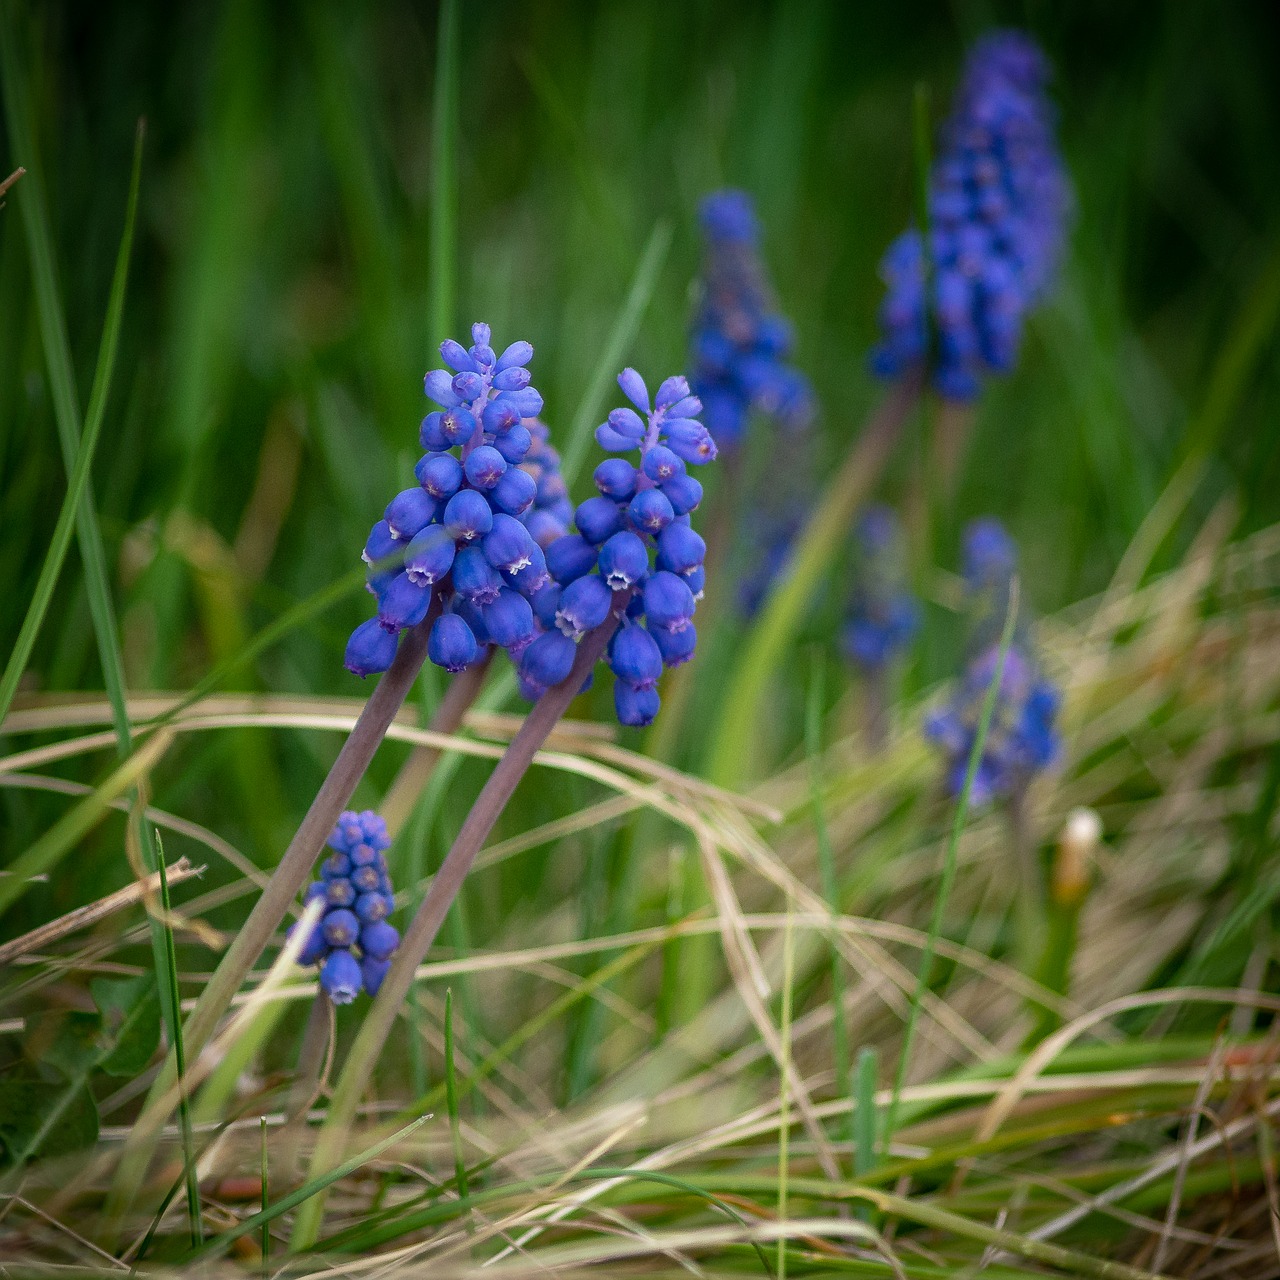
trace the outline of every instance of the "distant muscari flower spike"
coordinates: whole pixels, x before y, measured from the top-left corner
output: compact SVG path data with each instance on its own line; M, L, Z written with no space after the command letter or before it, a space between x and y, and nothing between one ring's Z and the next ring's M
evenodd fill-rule
M972 522L965 530L963 552L965 577L971 611L977 614L971 657L958 689L947 706L927 719L924 732L946 755L946 786L951 795L960 793L986 695L997 668L1000 645L997 637L1008 604L1010 583L1016 566L1016 547L997 520L985 519ZM974 805L1018 795L1035 775L1055 762L1061 746L1056 721L1060 700L1056 687L1040 672L1025 625L1019 624L1008 652L988 734L970 795Z
M615 614L622 623L610 641L605 660L615 676L615 709L622 724L636 726L651 724L661 705L656 686L664 667L676 666L692 658L697 636L692 620L705 580L703 539L693 530L690 517L702 499L702 485L688 473L688 465L702 465L716 458L716 444L698 418L702 406L682 375L665 379L652 400L640 374L628 367L617 380L633 406L614 409L595 432L597 442L612 455L639 451L639 466L620 456L607 458L594 471L598 494L578 505L573 517L576 531L549 544L546 558L552 580L533 596L536 635L520 658L519 681L522 694L533 701L569 675L579 639Z
M802 501L784 503L784 510L775 513L759 512L745 533L749 546L749 564L737 585L737 604L740 615L746 620L751 620L757 615L775 584L789 572L796 538L803 526L806 513Z
M399 943L399 932L387 921L395 905L384 852L391 846L385 822L373 811L342 813L327 843L332 853L321 865L321 878L307 889L306 900L323 899L325 911L303 944L298 963L319 966L320 987L334 1004L351 1003L362 990L376 995Z
M354 630L346 649L345 666L359 676L387 670L395 656L399 633L423 621L435 597L441 608L429 638L428 657L449 671L459 671L479 660L492 643L504 648L516 661L536 634L530 600L548 579L543 546L564 530L569 512L557 455L547 441L546 427L536 420L544 401L530 382L531 345L520 340L496 355L487 323L473 324L469 349L450 339L439 348L448 367L426 374L425 393L442 408L428 414L421 424L420 442L427 451L415 467L417 486L398 493L371 532L364 549L369 589L379 602L377 616Z
M881 309L882 340L872 355L872 368L883 377L897 378L930 358L930 378L940 394L953 401L966 402L978 395L981 374L1009 372L1015 364L1025 317L1051 286L1062 251L1071 200L1069 183L1055 139L1055 112L1044 90L1051 73L1047 59L1030 37L1015 31L997 31L976 42L970 53L930 177L928 199L933 286L929 317L925 305L925 266L919 229L909 230L892 243L880 262L888 291ZM929 352L931 317L935 350Z
M804 427L813 416L813 396L808 380L788 362L793 340L790 323L779 314L760 254L758 221L748 194L728 189L703 198L699 215L706 242L700 299L692 329L694 367L691 384L704 405L703 420L718 444L731 449L741 440L751 411L767 414L788 429Z
M901 526L896 515L888 506L876 505L866 510L858 522L855 537L858 553L851 608L840 639L846 657L866 672L881 670L909 647L919 627L919 606L906 586Z

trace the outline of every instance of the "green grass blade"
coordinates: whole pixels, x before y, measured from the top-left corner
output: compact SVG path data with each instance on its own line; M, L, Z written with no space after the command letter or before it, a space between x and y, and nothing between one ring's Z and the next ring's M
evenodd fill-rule
M469 1195L466 1166L461 1136L455 1071L452 993L451 989L446 989L444 1016L444 1044L446 1103L450 1126L458 1191L460 1197L464 1199Z
M26 180L16 189L27 242L38 321L48 372L54 414L66 472L72 478L80 448L81 414L73 372L66 322L60 298L49 222L31 118L29 84L16 43L11 5L0 6L0 83L13 158L28 169ZM91 483L86 479L77 513L77 533L85 574L85 584L107 693L110 700L121 759L128 755L130 738L122 660L106 562ZM104 406L110 373L100 364L95 386Z
M432 350L452 334L454 321L458 249L457 216L458 203L457 154L458 143L459 29L457 0L444 0L440 8L437 32L437 56L433 96L431 149L433 168L430 213L430 304Z
M780 1034L782 1049L780 1068L779 1095L778 1170L777 1215L779 1223L786 1222L788 1211L789 1150L790 1123L788 1079L791 1066L791 1028L794 973L794 941L791 904L788 900L786 925L783 942L783 972L781 1001ZM787 1259L785 1237L779 1236L777 1252L777 1273L779 1280L785 1280Z
M261 1233L260 1247L262 1258L262 1280L266 1280L270 1273L270 1225L265 1216L269 1209L269 1169L266 1116L261 1116L260 1124L260 1213L263 1218Z
M186 1080L186 1066L179 992L176 952L171 924L171 906L163 845L157 832L156 839L157 868L160 878L161 902L164 914L163 924L167 979L162 1008L175 1057L179 1092L179 1109L190 1236L193 1247L203 1242L202 1210L197 1175L189 1095Z
M79 442L74 467L41 572L16 642L0 679L0 722L6 716L47 611L69 547L77 516L87 491L115 363L135 226L141 170L144 128L140 122L136 138L124 228L117 258L85 428Z
M655 225L638 264L625 300L613 324L572 423L566 445L562 452L562 474L571 493L575 481L586 460L597 416L601 414L601 402L633 342L652 296L672 240L672 226L664 220Z
M806 752L809 758L810 790L822 890L833 916L840 915L839 892L824 808L821 770L823 709L825 698L825 666L822 650L815 648L812 655L805 724ZM837 1094L847 1097L850 1087L850 1050L843 969L839 950L832 944L831 978L833 1013L833 1044Z
M903 427L918 401L918 386L908 378L895 385L868 422L796 541L790 571L773 587L758 618L744 640L728 686L721 701L721 712L711 740L707 777L719 785L731 788L740 786L754 765L745 746L757 739L761 705L770 682L795 639L809 603L837 555L858 507L871 491L887 463Z
M863 1177L876 1166L877 1109L875 1100L879 1069L879 1056L875 1047L865 1046L860 1049L857 1057L853 1090L854 1111L853 1116L853 1160L855 1176Z
M281 1215L290 1211L336 1182L348 1176L415 1131L433 1117L424 1114L345 1162L306 1183L271 1206L245 1219L229 1230L211 1239L185 1259L186 1265L220 1253L236 1240L247 1234L265 1227Z
M1012 644L1018 611L1019 581L1014 577L1011 584L995 670L985 695L974 741L969 754L963 783L957 800L940 883L921 960L919 973L908 1015L907 1024L884 1129L882 1148L887 1155L893 1137L902 1089L904 1085L920 1011L928 984L937 942L941 932L946 908L958 866L958 845L964 828L972 788L982 756L1001 685L1007 657Z

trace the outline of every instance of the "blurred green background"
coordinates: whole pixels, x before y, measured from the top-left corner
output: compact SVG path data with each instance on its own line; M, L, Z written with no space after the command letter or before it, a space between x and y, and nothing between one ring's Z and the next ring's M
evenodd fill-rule
M699 196L727 182L756 196L777 291L798 332L797 361L817 386L819 477L837 464L880 391L864 368L880 295L876 260L912 210L911 111L916 84L928 85L934 124L943 117L967 42L994 22L1024 25L1049 51L1078 211L1060 293L1030 326L1019 371L984 395L955 514L998 513L1022 543L1030 599L1044 613L1103 588L1148 509L1189 450L1208 449L1211 466L1156 564L1172 564L1213 503L1234 494L1240 532L1280 519L1280 365L1276 358L1280 10L1269 4L698 4L644 3L464 6L461 27L460 105L452 332L484 317L501 343L528 336L549 424L564 440L654 225L669 223L673 240L628 360L657 377L684 365ZM18 202L44 188L81 402L87 399L122 221L135 123L148 120L139 229L116 374L94 479L131 688L188 688L282 613L352 570L369 525L409 476L442 297L432 271L434 7L382 4L6 5L33 114L37 153L18 157L0 132L0 174L22 161L32 172L0 213L0 644L16 636L65 486ZM182 743L158 784L157 802L210 823L269 864L331 758L329 741L228 734ZM364 687L340 668L344 635L369 609L356 589L231 678L230 688L357 695ZM23 687L48 691L102 688L79 554L73 549ZM23 849L59 810L51 799L9 790L0 795L6 846ZM955 650L928 643L911 677L918 686L954 670ZM33 919L82 899L83 886L55 885L23 904ZM912 465L904 448L879 494L900 498ZM816 633L839 620L839 583L833 578ZM933 558L953 562L955 528L943 530ZM545 802L526 796L525 827Z

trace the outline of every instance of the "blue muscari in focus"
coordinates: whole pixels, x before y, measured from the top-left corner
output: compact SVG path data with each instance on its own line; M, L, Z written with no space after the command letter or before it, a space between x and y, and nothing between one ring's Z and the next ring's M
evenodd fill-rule
M597 442L612 455L639 451L639 466L620 456L605 459L593 472L598 494L578 505L573 519L577 530L549 545L546 559L552 580L532 598L540 633L524 651L519 668L520 691L532 701L569 676L579 639L606 621L612 611L622 622L610 641L605 660L615 676L614 705L621 724L638 727L652 723L661 705L656 683L663 670L691 659L697 636L692 620L705 580L703 539L692 529L690 514L701 502L702 486L686 469L712 461L718 453L713 438L697 417L703 407L682 375L665 379L652 401L641 375L628 367L617 380L632 406L614 409L595 432Z
M333 853L321 865L322 878L308 887L305 902L320 898L326 903L324 914L303 946L298 963L320 965L320 986L334 1004L350 1004L362 989L375 996L388 970L400 940L398 931L387 921L395 906L384 853L391 844L385 823L374 811L343 812L327 844Z
M998 31L983 38L972 48L930 178L928 197L936 349L932 354L931 380L944 398L964 402L978 395L980 374L1009 372L1015 364L1025 316L1050 287L1061 253L1070 203L1070 187L1055 140L1055 114L1045 91L1051 67L1032 39L1015 31ZM882 340L872 353L872 368L883 377L896 378L924 362L929 342L921 235L913 228L894 241L880 262L888 291L881 309Z
M985 519L972 522L965 531L963 557L964 573L971 606L979 615L971 644L972 655L958 689L947 706L927 719L924 733L946 753L946 789L954 796L961 790L986 693L994 677L999 657L999 640L1016 560L1016 547L997 520ZM1021 793L1034 775L1054 763L1061 744L1056 723L1060 700L1056 687L1039 671L1026 630L1019 624L1009 650L988 734L970 795L975 806Z
M887 506L875 505L866 510L858 522L855 535L858 553L851 607L841 638L842 648L847 658L866 672L881 670L909 647L919 627L918 603L906 587L901 528L895 512Z
M362 556L368 565L368 588L378 600L378 615L354 630L346 649L345 666L359 676L387 670L395 656L400 632L423 621L435 596L442 606L429 638L428 657L452 673L477 662L490 644L500 645L517 661L536 634L531 599L548 580L544 549L567 525L568 505L558 459L537 416L544 402L530 381L531 344L519 341L495 355L488 324L473 324L471 348L448 339L439 348L448 367L426 374L425 392L442 409L428 414L421 424L420 442L427 451L414 469L419 485L397 494L371 532Z
M705 197L699 209L706 248L699 301L692 330L694 368L691 384L703 404L703 421L719 446L732 449L742 439L751 411L768 414L789 430L807 425L813 414L813 397L807 378L787 362L792 346L792 327L778 312L759 252L759 225L749 196L739 190L724 190Z

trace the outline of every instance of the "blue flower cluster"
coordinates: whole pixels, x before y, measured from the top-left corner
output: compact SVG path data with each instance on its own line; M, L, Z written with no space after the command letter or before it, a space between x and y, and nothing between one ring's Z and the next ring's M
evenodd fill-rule
M746 620L751 620L758 614L776 583L790 572L795 540L803 527L806 510L803 504L794 500L780 503L781 509L776 511L758 509L743 536L748 545L746 568L737 584L737 605L740 615Z
M739 190L724 190L704 198L699 212L706 245L700 300L691 337L694 357L693 388L704 404L703 418L714 439L727 449L737 445L744 433L750 412L755 411L774 417L786 428L804 427L813 416L813 396L807 379L786 361L793 342L791 327L778 312L759 253L759 225L749 196Z
M545 556L552 580L532 597L540 632L521 656L519 671L521 693L534 700L569 676L578 640L616 614L622 620L610 643L605 660L615 675L614 700L618 718L626 726L651 724L661 705L656 683L663 670L691 659L697 639L692 620L705 580L703 539L692 529L690 514L702 500L702 486L686 469L715 459L717 446L697 416L703 407L683 376L665 379L652 400L641 376L630 367L618 376L619 385L634 407L615 408L596 430L597 443L612 454L640 451L639 466L623 457L606 458L593 473L598 494L577 506L574 516L575 531L549 545Z
M1070 204L1070 186L1056 145L1054 112L1044 90L1051 70L1035 42L1019 32L1001 31L984 37L972 48L931 176L928 196L933 287L931 305L936 341L931 373L935 388L946 398L964 402L976 397L982 372L1008 372L1015 364L1024 318L1052 281L1060 256ZM882 341L872 354L872 366L882 376L896 378L926 360L930 337L925 295L926 268L918 229L902 234L887 250L880 267L889 291L881 308Z
M887 506L877 505L866 510L858 522L855 537L859 554L850 613L843 630L842 646L846 656L865 671L882 670L894 658L908 648L919 627L919 608L916 600L906 588L902 533L896 514Z
M346 812L342 814L327 844L333 852L321 865L322 878L308 887L306 902L319 898L326 904L323 916L301 949L299 964L320 964L320 985L334 1004L351 1003L362 989L375 996L390 966L391 959L399 944L399 932L386 920L395 906L385 858L390 841L385 823L374 811Z
M435 597L442 606L428 639L430 660L453 673L478 661L487 645L498 644L516 660L536 635L530 600L549 579L541 540L552 539L567 500L556 457L540 424L525 425L542 410L542 397L530 384L531 345L520 340L497 356L490 344L490 326L477 322L469 349L450 339L439 348L448 367L426 374L425 393L442 408L423 419L419 440L427 451L414 469L419 484L396 495L370 534L362 556L369 566L368 587L378 600L377 616L356 629L347 645L345 666L359 676L387 670L395 656L400 632L423 621Z
M949 792L959 794L980 719L984 699L995 674L1011 583L1017 564L1017 547L1000 522L990 517L971 521L963 534L962 563L969 608L974 620L970 644L973 655L951 704L926 720L925 733L947 756L946 781ZM1039 672L1025 625L1019 619L1006 660L989 731L974 782L972 800L976 804L1019 793L1036 773L1052 764L1060 751L1056 720L1060 700L1056 688Z
M1034 774L1053 764L1060 750L1056 722L1060 699L1055 687L1040 675L1024 647L1016 644L1009 649L988 734L971 791L971 801L976 805L1016 794L1026 786ZM946 753L946 786L949 793L957 796L962 788L969 757L976 736L984 700L997 668L999 645L994 644L980 651L967 667L960 688L947 707L927 719L924 732Z
M524 424L531 434L532 444L520 467L534 478L536 488L533 503L523 518L534 539L544 551L554 541L568 532L573 518L573 507L561 470L561 456L551 443L548 427L540 419L529 419Z
M999 520L992 517L980 517L968 523L962 536L962 569L966 587L971 596L984 591L1006 590L1017 566L1017 546Z

